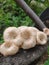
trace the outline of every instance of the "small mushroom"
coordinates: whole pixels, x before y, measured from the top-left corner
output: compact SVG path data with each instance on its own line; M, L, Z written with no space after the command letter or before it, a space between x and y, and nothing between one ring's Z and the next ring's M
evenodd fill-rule
M43 31L45 34L49 36L49 29L48 28L44 28Z
M39 31L38 33L37 31L37 44L41 44L42 45L46 44L47 40L47 35L43 32Z
M3 43L0 47L0 53L5 56L13 55L17 53L19 51L19 47L12 43Z

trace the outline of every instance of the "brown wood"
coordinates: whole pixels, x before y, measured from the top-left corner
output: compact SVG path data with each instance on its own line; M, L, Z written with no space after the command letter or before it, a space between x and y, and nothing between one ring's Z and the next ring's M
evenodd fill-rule
M35 21L35 23L39 25L39 26L43 31L43 28L47 28L46 27L40 19L35 13L26 3L24 0L15 0L17 4L19 4L23 10L27 13L27 16L28 14L30 18Z

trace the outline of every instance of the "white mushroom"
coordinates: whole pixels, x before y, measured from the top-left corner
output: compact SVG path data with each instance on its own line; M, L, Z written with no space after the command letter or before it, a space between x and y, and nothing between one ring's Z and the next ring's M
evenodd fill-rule
M19 47L12 43L13 44L9 43L3 43L0 48L0 53L5 56L13 55L17 53L19 51Z
M23 43L21 47L24 49L28 49L34 47L35 47L36 43L35 33L32 28L32 27L21 26L20 28L19 26L20 32L20 34L23 40Z
M39 31L38 33L37 31L37 44L41 44L42 45L46 44L47 40L47 35L43 32Z
M14 27L9 27L4 31L3 38L4 36L4 41L7 42L14 43L18 46L20 46L22 44L22 40L19 33L20 31L19 32L18 28Z
M29 29L33 30L30 32L34 33L32 34L35 35L35 39L38 31L39 33L39 30L37 28L33 27L29 27Z
M28 28L33 31L30 31L34 34L32 35L37 35L37 31L38 33L39 31L37 28L33 27L21 26L19 27L18 28L20 32L26 30L24 29Z
M38 32L40 31L35 27L30 27L28 28L32 28L33 31L37 33Z
M49 36L49 29L48 28L44 28L43 31L45 34Z

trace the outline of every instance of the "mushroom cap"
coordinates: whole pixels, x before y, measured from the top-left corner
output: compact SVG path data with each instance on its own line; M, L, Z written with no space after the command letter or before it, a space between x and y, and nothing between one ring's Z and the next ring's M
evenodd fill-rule
M36 36L38 31L39 32L39 30L37 28L34 27L21 26L17 28L20 30L20 35L23 34L22 36L24 36L24 37L28 37L29 35L27 34L30 33L31 34L32 33L32 35L34 36L34 35ZM25 34L23 32L25 32ZM31 31L29 32L29 31ZM26 31L26 32L25 31ZM28 33L27 32L28 32Z
M17 53L19 51L19 47L12 43L3 43L0 48L0 53L4 55L5 56L13 55Z
M25 41L24 41L23 45L21 47L24 49L28 49L32 48L36 46L36 42L34 38L33 37L29 39Z
M5 30L3 34L4 41L7 42L5 41L10 41L16 38L18 34L18 29L15 27L9 27L6 29Z
M39 31L38 33L37 31L37 44L41 44L42 45L46 44L47 40L47 35L43 32Z
M36 44L36 39L35 34L36 36L35 32L34 32L32 27L21 26L20 28L19 26L20 32L20 36L22 37L23 41L23 43L21 47L24 49L28 49L34 47Z
M8 27L4 32L3 37L5 42L8 43L6 42L14 43L18 46L20 46L22 44L22 40L20 36L18 28L14 27Z
M48 28L44 28L44 30L43 30L45 34L49 36L49 29Z
M36 33L40 31L35 27L28 27L31 28L35 33L36 31Z

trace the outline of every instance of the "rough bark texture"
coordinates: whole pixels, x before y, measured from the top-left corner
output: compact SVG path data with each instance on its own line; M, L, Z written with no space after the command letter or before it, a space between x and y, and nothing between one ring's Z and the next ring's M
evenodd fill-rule
M46 45L42 46L37 46L34 48L28 50L24 50L22 49L18 52L20 53L15 54L17 55L5 57L1 55L0 58L0 65L27 65L34 61L44 54L44 53L47 49L47 46L49 45Z

